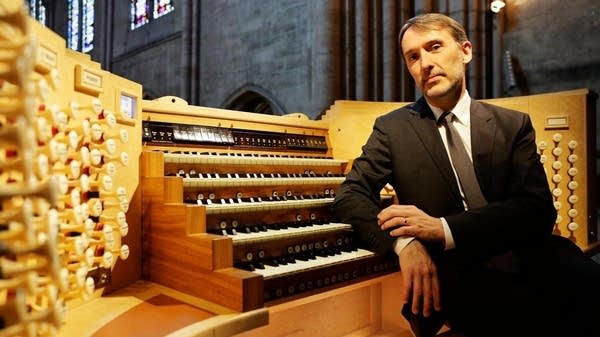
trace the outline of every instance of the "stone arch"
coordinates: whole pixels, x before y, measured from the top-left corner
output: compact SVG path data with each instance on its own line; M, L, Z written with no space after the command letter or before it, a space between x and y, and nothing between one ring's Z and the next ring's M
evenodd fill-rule
M252 84L247 84L236 90L226 99L222 105L225 109L272 115L283 115L286 113L284 108L277 101L274 97L274 95L267 90L259 86Z

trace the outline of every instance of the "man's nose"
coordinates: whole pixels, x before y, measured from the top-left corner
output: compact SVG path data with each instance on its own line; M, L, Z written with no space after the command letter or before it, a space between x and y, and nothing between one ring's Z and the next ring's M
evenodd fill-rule
M433 64L431 55L429 53L425 52L422 52L420 60L422 70L423 69L427 69L431 68Z

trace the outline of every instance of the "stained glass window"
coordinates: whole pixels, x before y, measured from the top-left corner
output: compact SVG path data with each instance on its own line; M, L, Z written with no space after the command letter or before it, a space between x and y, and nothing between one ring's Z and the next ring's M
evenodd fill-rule
M91 51L94 47L94 35L95 13L95 0L68 0L67 5L68 14L67 35L67 46L71 49L83 52L85 53Z
M79 0L68 0L68 15L67 38L67 46L74 50L79 50L80 30L80 19L79 21L80 13Z
M95 12L94 10L95 0L83 0L82 4L83 9L82 24L82 46L81 51L85 53L91 51L94 46L94 19Z
M155 19L160 17L171 12L174 8L171 0L154 0L154 5L153 18Z
M29 10L30 16L37 20L38 21L45 26L47 22L46 19L46 8L43 2L43 0L29 0L28 3Z
M131 30L135 29L149 22L149 8L146 0L131 0Z
M131 0L131 7L130 11L131 25L130 23L131 30L133 30L144 25L145 24L149 23L151 19L156 19L169 13L174 10L173 0ZM150 5L152 5L152 12L150 12Z

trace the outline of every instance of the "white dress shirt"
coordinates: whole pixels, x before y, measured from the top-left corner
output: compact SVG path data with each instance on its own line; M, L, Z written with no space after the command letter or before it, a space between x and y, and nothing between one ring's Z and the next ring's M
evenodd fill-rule
M450 110L455 116L452 123L459 134L467 152L467 153L472 161L471 146L470 119L470 112L471 98L466 90L465 94L460 98L455 107ZM455 243L450 229L445 219L442 217L441 219L443 226L445 238L445 250L455 248ZM397 238L394 246L394 250L398 256L403 248L415 238L411 236L401 236ZM450 154L447 142L446 133L446 128L440 123L438 126L438 130L446 150L450 158ZM427 103L433 112L437 121L445 111ZM466 199L459 183L458 185L462 196L464 209L467 209ZM458 182L458 176L451 162L455 177Z

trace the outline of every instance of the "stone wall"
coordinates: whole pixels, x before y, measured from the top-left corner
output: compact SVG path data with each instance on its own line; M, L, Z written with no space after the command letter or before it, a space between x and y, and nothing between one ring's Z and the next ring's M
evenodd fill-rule
M520 70L518 77L518 90L513 94L528 94L567 90L587 87L600 94L600 46L598 42L600 37L600 8L597 1L589 0L513 0L508 2L507 10L505 14L504 47L511 52Z
M272 100L279 102L285 113L303 112L313 116L329 106L336 95L336 67L340 46L330 43L337 40L335 8L337 1L289 0L226 0L222 1L201 1L200 92L200 105L220 106L247 87L258 86Z
M600 8L596 0L510 0L508 4L505 19L504 45L506 50L511 51L517 70L517 88L511 93L515 95L541 93L583 88L588 88L600 95L600 19ZM596 117L596 148L600 150L600 118ZM598 157L597 170L599 178L598 185L600 189L600 157ZM600 112L600 101L596 99L596 112Z
M114 1L112 7L113 12L111 50L108 59L110 71L142 84L144 88L144 95L149 98L172 95L179 96L181 92L182 44L181 36L182 24L182 9L176 6L173 12L157 19L151 19L149 23L134 30L130 30L129 17L129 1Z
M197 105L221 107L246 88L260 88L263 95L280 104L284 113L303 112L315 118L336 99L369 99L361 93L361 81L348 82L348 50L342 49L352 30L348 30L348 8L353 6L358 26L371 2L366 0L229 0L190 2L176 2L175 12L133 31L129 30L129 1L106 0L97 2L96 19L98 24L95 38L97 47L91 54L93 59L102 63L103 68L142 84L150 96L177 95ZM493 19L495 32L501 31L503 38L495 41L494 50L510 51L514 59L517 85L509 91L484 90L482 96L523 95L584 88L600 93L600 45L596 41L600 35L600 11L596 0L507 0L507 5L501 14ZM407 16L412 11L438 10L455 12L461 9L446 8L445 2L429 0L382 0L383 22L391 21L391 16ZM399 99L398 91L390 81L397 78L389 75L403 72L403 63L396 63L385 54L382 58L387 67L372 70L374 75L386 77L381 89L377 81L366 82L372 91L384 93L373 97L384 100ZM401 22L384 25L382 34L385 51L396 47L393 41ZM56 0L52 8L56 32L65 35L66 29L59 13L65 10L64 0ZM497 88L504 80L497 71L485 78ZM489 0L469 0L469 8L487 8ZM356 60L356 76L361 76L360 60ZM356 30L356 39L370 37ZM356 58L365 51L356 46ZM471 14L463 13L463 17L471 21Z

